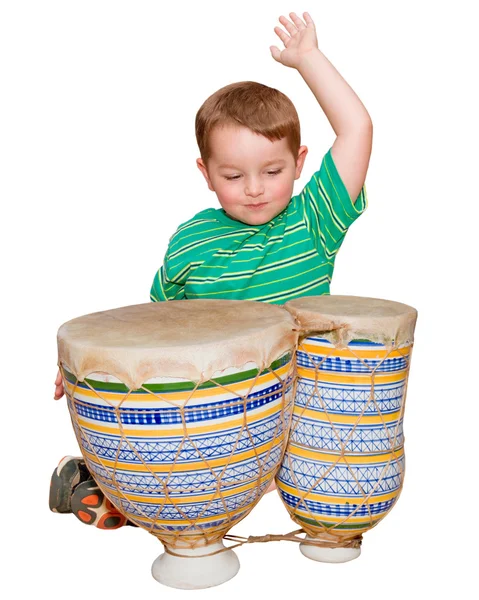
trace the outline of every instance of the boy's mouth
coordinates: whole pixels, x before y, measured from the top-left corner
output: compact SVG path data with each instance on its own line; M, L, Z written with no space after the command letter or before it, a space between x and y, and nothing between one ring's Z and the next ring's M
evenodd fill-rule
M246 206L250 209L256 210L260 209L264 207L269 203L266 202L262 202L264 203L250 204Z

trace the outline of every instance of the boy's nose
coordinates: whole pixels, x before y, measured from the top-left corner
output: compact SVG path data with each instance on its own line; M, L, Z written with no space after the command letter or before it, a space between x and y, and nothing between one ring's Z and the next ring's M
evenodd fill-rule
M251 181L246 184L245 189L245 194L248 196L255 198L263 194L264 192L264 188L261 182L259 181L253 182L255 181Z

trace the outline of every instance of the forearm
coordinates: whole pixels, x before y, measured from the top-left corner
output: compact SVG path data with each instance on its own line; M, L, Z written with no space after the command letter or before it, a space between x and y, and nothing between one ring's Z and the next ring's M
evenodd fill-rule
M313 93L329 121L334 131L337 136L359 131L372 124L370 116L361 101L353 90L319 49L313 49L302 57L297 69Z

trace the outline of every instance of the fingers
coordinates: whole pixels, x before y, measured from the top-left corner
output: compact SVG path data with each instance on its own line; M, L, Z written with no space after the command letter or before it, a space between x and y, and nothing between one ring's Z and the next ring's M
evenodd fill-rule
M313 20L309 14L310 13L305 12L304 14L303 12L303 16L307 25L307 26L311 26L314 28L315 26Z
M314 28L314 23L308 12L303 13L304 22L298 17L296 13L292 12L289 14L291 21L282 15L279 18L280 23L284 26L288 33L279 27L274 28L275 33L279 36L281 40L286 46L288 41L295 35L309 26Z
M64 394L64 390L63 385L55 387L54 400L58 400L62 398Z
M286 17L280 15L279 20L281 23L286 29L291 36L295 35L296 34L298 30L294 24L289 21Z
M281 51L275 46L271 46L270 49L271 53L273 57L276 61L281 62L281 58L280 60L281 55Z
M306 26L303 22L296 14L297 13L291 12L293 13L289 13L291 19L296 27L299 31L306 28Z
M290 36L280 28L279 27L275 27L274 30L284 44L286 46L290 39Z
M64 390L62 377L60 372L59 370L55 381L55 385L54 400L59 400L64 394Z

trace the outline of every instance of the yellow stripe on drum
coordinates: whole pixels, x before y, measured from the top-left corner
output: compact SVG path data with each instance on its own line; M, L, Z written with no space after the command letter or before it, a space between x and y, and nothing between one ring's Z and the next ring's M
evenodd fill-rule
M73 418L81 427L86 427L89 431L117 435L123 435L123 437L182 437L186 434L184 427L172 428L170 424L157 425L153 428L149 425L138 425L136 429L131 425L119 427L118 425L111 427L98 425L96 421L74 415ZM219 419L217 423L208 420L207 425L200 426L195 423L188 423L185 428L188 434L193 435L207 433L213 433L236 427L241 427L244 423L244 414L240 414L237 418L233 419L226 417ZM280 420L281 412L282 398L280 398L272 404L265 407L260 407L247 413L247 423L248 427L254 426L256 422L268 417L277 413Z
M219 500L222 498L228 498L235 495L253 490L258 486L258 482L263 483L268 477L271 478L271 475L264 477L260 480L253 481L241 486L235 487L229 490L224 490L222 487L221 493L214 491L201 495L193 496L195 495L173 496L169 495L169 500L167 499L166 503L180 506L198 502L207 504L212 501ZM165 496L155 498L155 497L133 494L126 492L119 494L112 491L108 490L109 495L121 500L121 498L126 498L134 504L146 503L150 505L156 505L160 506L165 504ZM255 494L251 494L251 498L255 498Z
M176 538L179 536L188 536L204 538L204 529L201 533L193 528L198 524L206 524L210 522L214 522L219 519L228 517L227 512L216 515L201 518L181 519L161 519L161 513L158 519L150 519L147 517L140 517L127 511L123 511L131 515L132 520L144 524L145 529L151 528L152 521L157 525L180 526L194 525L189 532L181 531L170 531L152 530L152 533L157 534L166 535L170 534ZM226 520L224 524L207 529L208 537L216 531L222 531L231 527ZM233 511L229 510L228 515L231 517L247 512L251 508L250 504ZM256 499L253 493L251 503L255 503Z
M292 460L296 456L301 458L308 459L325 464L352 465L372 464L385 465L390 461L393 462L401 459L404 455L404 447L402 447L382 453L372 454L368 454L362 453L341 455L340 453L335 454L303 447L290 442L285 459L283 460L284 464L288 465L288 456L291 455Z
M251 386L254 382L254 391L261 391L256 389L257 386L266 386L271 383L278 383L277 376L281 378L291 370L291 363L288 363L282 367L275 370L274 374L270 372L261 375L257 378L253 377L238 383L226 384L223 387L219 385L213 386L211 388L177 392L152 392L148 393L143 391L137 393L133 392L129 394L122 392L121 393L101 390L97 392L89 388L77 388L78 392L82 396L89 398L96 398L100 397L111 402L120 402L128 395L127 402L157 402L164 399L170 402L210 398L218 401L217 396L224 395L225 397L232 396L244 396L252 392ZM66 381L66 388L71 395L76 386Z
M347 496L341 497L335 494L329 494L331 495L317 493L313 491L306 492L297 488L278 481L277 485L279 489L292 495L301 497L302 500L321 502L331 504L343 505L352 504L359 505L366 502L364 497L358 494L351 494ZM371 504L388 501L397 497L400 491L399 489L386 494L376 495L370 496L368 502Z
M343 384L348 383L360 385L369 385L373 378L373 373L357 373L352 376L344 373L330 373L316 369L298 366L298 374L299 378L303 377L306 379L314 381L316 379L321 382ZM383 384L400 382L406 379L407 370L403 370L393 373L385 373L378 372L374 374L374 382L377 384Z
M400 358L409 358L411 346L404 347L398 350L393 350L389 352L385 349L378 349L360 350L355 347L340 349L333 346L321 345L312 344L305 340L299 346L298 350L303 351L315 356L320 356L325 358L330 357L358 358L367 359Z
M100 460L93 454L83 448L83 453L92 462L97 465L112 469L117 469L123 472L150 473L189 472L197 470L201 470L229 465L230 466L256 456L282 444L284 438L284 434L283 434L264 444L255 446L255 448L241 453L237 453L217 459L210 459L184 463L178 462L174 464L173 462L156 464L148 463L146 468L142 463L136 464L132 464L107 460L103 458Z
M350 414L344 414L330 413L326 410L316 410L306 409L296 405L293 414L300 419L307 418L314 420L316 426L323 424L330 426L331 424L346 424L362 426L367 425L378 425L382 423L390 423L398 420L401 414L400 410L395 411L394 413L382 414L382 418L379 414L368 415ZM329 420L326 415L331 416Z

